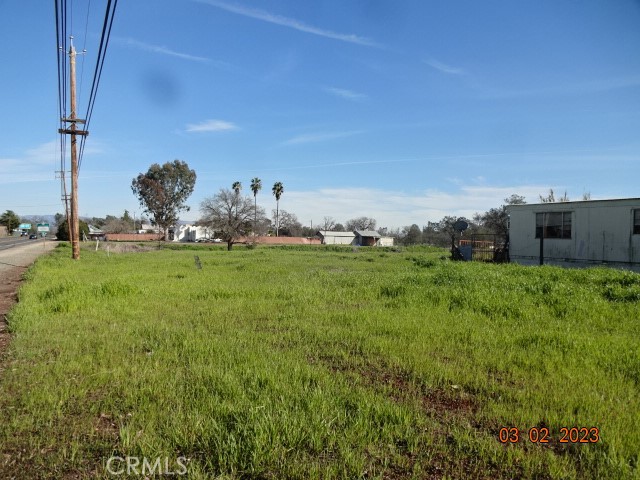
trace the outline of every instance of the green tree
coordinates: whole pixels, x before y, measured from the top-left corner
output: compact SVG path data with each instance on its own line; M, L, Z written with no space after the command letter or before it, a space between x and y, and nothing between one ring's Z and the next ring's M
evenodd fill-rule
M3 225L7 227L8 234L10 235L19 227L20 223L20 219L16 213L12 210L8 210L0 216L0 225Z
M254 229L253 227L254 234L257 233L257 193L261 190L262 186L261 179L254 177L251 181L250 189L253 193L254 199Z
M474 221L488 232L504 236L508 235L508 214L507 207L510 205L521 205L526 203L525 198L519 195L514 194L509 197L504 199L504 204L497 208L493 208L482 214L478 214L474 215ZM553 191L551 190L550 196L553 197Z
M200 205L200 210L202 214L202 219L198 222L203 225L209 225L227 244L228 250L231 250L233 245L241 237L246 235L251 229L251 214L255 212L262 217L264 217L264 213L263 209L254 210L250 197L242 197L227 189L221 189L218 193L212 197L205 198Z
M428 225L422 230L422 239L424 243L445 247L450 246L454 237L458 235L454 227L455 223L460 220L466 222L469 226L470 230L474 228L474 223L470 220L464 217L446 216L437 222L428 222Z
M161 165L153 164L145 174L141 173L132 180L131 189L138 198L140 204L152 218L152 223L159 226L163 230L166 241L168 235L168 228L178 222L179 211L189 211L189 207L184 204L193 191L196 179L196 172L190 169L185 161L176 160Z
M69 241L69 233L68 224L66 220L64 220L58 225L57 230L56 237L58 240ZM79 220L80 239L82 239L89 234L89 229L87 223L81 220Z
M276 236L278 236L279 230L279 201L281 197L284 192L284 188L282 183L278 181L279 182L275 182L272 188L272 192L275 197L277 202L276 215Z
M422 232L420 228L417 224L413 224L410 226L403 228L403 232L401 238L402 244L407 245L416 245L422 243Z

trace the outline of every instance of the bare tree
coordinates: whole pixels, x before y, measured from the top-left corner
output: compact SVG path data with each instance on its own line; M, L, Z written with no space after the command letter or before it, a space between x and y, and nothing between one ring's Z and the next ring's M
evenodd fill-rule
M554 192L552 188L550 188L549 191L548 195L546 196L539 195L540 201L543 203L552 203L556 202Z
M336 219L330 216L324 216L321 225L321 229L325 231L329 231L333 230L336 226Z
M364 216L351 219L346 222L346 231L361 230L375 230L377 221L373 218Z
M111 233L126 233L130 230L131 224L122 219L119 219L114 217L106 222L102 228L104 232Z
M280 234L286 236L299 236L302 234L303 226L299 221L296 215L288 212L284 210L280 210L279 213L275 210L272 210L272 216L274 220L278 222Z
M568 196L566 191L565 191L563 196L557 199L555 197L554 191L550 187L548 195L546 196L539 195L540 201L543 203L567 202L571 201L570 200Z
M259 221L264 215L264 210L261 208L256 208L250 197L241 197L231 190L225 189L221 189L215 196L205 198L200 205L200 210L202 214L202 219L198 222L204 225L209 225L227 244L228 251L232 249L233 244L237 242L239 238L246 235L251 231L254 214Z

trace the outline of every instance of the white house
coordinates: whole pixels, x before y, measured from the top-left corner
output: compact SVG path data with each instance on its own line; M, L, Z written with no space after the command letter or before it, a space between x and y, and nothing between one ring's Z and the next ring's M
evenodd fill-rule
M321 244L331 245L335 244L344 245L355 245L356 236L354 232L341 232L333 231L321 230L316 233L321 239Z
M640 198L601 200L515 205L508 206L509 220L509 254L511 261L522 264L535 265L540 263L541 251L544 264L568 266L591 266L604 264L615 267L629 269L640 272Z
M385 236L381 236L378 240L376 245L379 246L386 247L390 247L394 246L394 237Z
M178 225L169 229L169 240L175 242L194 242L199 239L210 238L213 233L212 229L209 227L201 226L197 226L189 224L181 224L183 225Z

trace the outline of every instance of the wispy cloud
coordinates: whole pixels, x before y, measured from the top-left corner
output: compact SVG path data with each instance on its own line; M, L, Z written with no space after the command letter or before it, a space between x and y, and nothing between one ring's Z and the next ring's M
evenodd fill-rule
M466 73L463 69L446 64L431 58L432 59L425 60L424 63L433 68L443 73L451 75L462 75Z
M558 96L571 95L579 95L606 92L626 88L634 88L640 86L640 74L621 77L616 77L573 83L569 83L562 85L545 85L514 90L510 89L487 89L484 96L487 98L507 98L530 97Z
M315 133L299 135L291 138L283 142L282 141L282 145L297 145L301 144L322 142L336 139L348 137L362 133L362 131L347 131L345 132L333 132Z
M211 62L211 59L204 57L178 52L164 46L153 45L130 38L115 38L114 40L118 43L145 51L179 58L190 61L205 63Z
M240 128L238 126L230 122L225 121L221 120L211 119L195 124L187 124L185 131L190 133L193 132L213 132L228 131L237 130Z
M324 89L324 91L338 97L353 101L361 101L366 99L367 95L346 89L328 87Z
M282 26L303 32L349 43L372 47L381 47L378 43L368 38L359 36L354 34L345 34L339 33L309 25L299 20L271 13L266 11L220 1L218 0L194 0L232 13L274 24Z
M60 149L58 141L54 140L26 149L23 154L14 158L0 158L0 184L4 184L37 181L51 181L55 180L55 176L54 171L60 169Z

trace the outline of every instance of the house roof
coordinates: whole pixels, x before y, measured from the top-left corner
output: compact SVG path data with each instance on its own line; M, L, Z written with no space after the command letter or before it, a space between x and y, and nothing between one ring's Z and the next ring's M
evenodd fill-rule
M316 233L325 237L329 236L340 237L353 237L355 236L354 232L342 232L334 231L320 230Z
M364 237L368 237L381 238L381 236L378 232L374 231L360 230L355 230L354 233L359 236Z
M513 205L507 205L507 209L525 209L533 207L542 207L551 208L565 205L596 206L604 204L623 203L640 203L640 198L633 197L631 198L598 199L588 200L581 200L562 202L561 201L542 203L532 203Z

